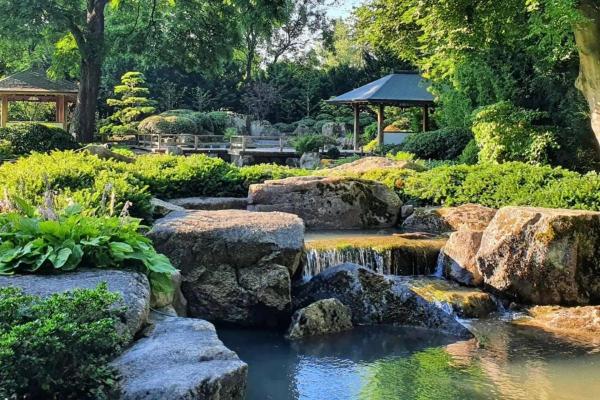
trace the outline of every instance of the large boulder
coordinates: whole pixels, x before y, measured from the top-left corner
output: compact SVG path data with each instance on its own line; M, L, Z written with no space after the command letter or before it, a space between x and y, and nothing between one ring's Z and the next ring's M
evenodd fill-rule
M111 364L120 374L121 396L122 400L190 400L194 399L213 400L235 400L244 398L247 376L247 365L232 351L226 348L218 338L214 326L208 322L203 320L171 317L156 320L152 328L148 330L145 337L139 340Z
M374 170L399 169L410 169L420 171L424 170L424 167L411 161L399 161L384 157L371 156L369 157L364 157L350 163L343 164L339 166L325 171L329 174L334 175L360 175Z
M345 229L378 228L392 227L396 224L402 203L397 195L383 184L376 182L343 177L295 177L279 180L267 181L263 184L251 185L249 193L249 210L258 211L280 211L295 214L304 220L307 228L314 229Z
M234 197L192 197L188 198L171 199L169 203L182 208L192 210L205 210L210 211L234 209L245 210L248 202L247 197L240 198Z
M436 207L422 208L416 208L412 214L402 223L402 228L413 231L420 231L436 233L444 233L456 231L462 228L482 231L486 228L496 213L497 210L475 204L467 204L457 207L450 207L440 208Z
M327 122L323 124L321 131L322 135L334 138L345 137L347 134L346 124L337 122Z
M438 261L442 267L444 276L455 281L468 286L479 286L483 284L483 277L477 264L477 253L480 247L483 234L483 230L473 230L462 227L459 231L452 233L441 251Z
M182 290L188 302L189 315L214 321L232 323L248 326L277 325L289 317L291 300L290 288L291 278L298 268L303 248L304 227L302 221L294 215L281 213L259 213L237 210L219 211L195 211L172 213L167 217L157 221L149 234L158 250L167 255L175 266L180 269L183 277Z
M600 213L584 211L517 207L506 207L499 211L484 232L481 241L481 245L477 254L477 262L486 285L503 294L523 303L543 305L558 304L568 305L596 303L600 300Z
M349 308L336 299L324 299L311 304L306 307L296 311L292 318L292 321L287 332L286 337L293 340L310 336L330 334L340 332L353 328L351 312Z
M104 269L86 269L73 272L51 275L24 275L0 276L0 287L14 286L22 289L25 294L46 297L59 293L69 292L78 289L94 289L101 283L106 283L109 291L120 294L123 298L116 306L125 307L124 324L123 328L127 329L131 335L135 335L143 326L146 322L150 307L150 286L146 276L136 271Z
M414 283L411 279L381 275L355 264L343 264L326 270L298 288L296 292L294 302L296 307L300 308L322 299L335 298L350 308L352 315L353 324L364 324L392 323L437 329L451 334L463 337L471 337L469 331L457 321L453 307L444 302L425 298L417 291L413 290Z
M309 152L302 154L302 155L300 159L300 168L313 170L319 168L321 163L320 153L318 152Z
M549 306L536 306L527 310L527 316L518 319L512 322L521 325L535 327L554 334L558 336L567 338L588 345L596 345L600 344L600 306L571 307Z

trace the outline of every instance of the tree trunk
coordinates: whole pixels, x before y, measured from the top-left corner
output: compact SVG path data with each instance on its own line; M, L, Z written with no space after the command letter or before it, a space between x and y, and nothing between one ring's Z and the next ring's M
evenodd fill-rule
M580 0L579 9L586 20L575 27L575 35L580 61L580 74L577 82L577 86L582 92L588 101L591 117L591 124L597 140L600 144L600 5L597 4L597 0Z
M86 28L82 31L73 26L72 32L77 42L81 56L81 75L77 103L75 130L78 140L85 143L93 142L96 129L96 115L102 66L104 55L104 31L105 27L104 12L108 0L87 0L87 9Z

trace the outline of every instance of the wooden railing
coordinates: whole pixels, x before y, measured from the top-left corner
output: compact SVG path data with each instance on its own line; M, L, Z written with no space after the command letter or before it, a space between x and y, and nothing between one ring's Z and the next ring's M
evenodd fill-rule
M231 138L231 146L230 148L232 152L245 152L249 150L272 152L276 152L293 151L292 143L295 137L285 136L262 136L258 137L248 136L235 136Z
M225 136L219 135L204 135L182 134L138 134L137 137L138 144L140 147L159 150L164 149L168 146L177 146L185 150L201 150L224 149L228 149L230 143L226 140Z

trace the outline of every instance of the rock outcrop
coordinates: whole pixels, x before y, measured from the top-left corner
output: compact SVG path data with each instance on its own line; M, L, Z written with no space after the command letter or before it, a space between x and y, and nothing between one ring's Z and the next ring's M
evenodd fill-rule
M557 336L566 338L589 345L596 345L600 344L600 306L571 307L547 306L537 306L528 309L528 317L519 319L514 322L520 325L532 326L557 335Z
M296 307L300 308L319 300L333 298L338 300L351 309L353 324L364 324L392 323L437 329L461 337L471 337L469 331L457 321L453 308L446 305L442 302L428 300L411 288L415 283L410 279L399 277L390 277L375 273L365 268L355 264L343 264L324 271L297 289L294 301Z
M413 231L421 231L435 233L444 233L456 231L462 228L466 229L483 231L490 222L496 213L497 210L475 204L467 204L457 207L437 208L416 208L412 214L402 223L402 228Z
M145 275L133 271L105 269L86 269L73 272L51 275L24 275L0 276L0 287L14 286L22 289L25 294L47 297L53 294L68 292L77 289L94 289L101 283L106 282L109 291L122 295L122 302L116 306L125 306L124 327L131 335L135 335L145 324L148 316L150 305L150 285Z
M170 199L170 203L182 208L192 210L204 210L209 211L234 209L245 210L248 202L247 197L242 198L230 197L219 198L215 197L193 197L189 198Z
M468 286L481 286L483 283L483 277L478 267L476 257L481 244L483 234L483 230L473 230L462 227L459 231L452 233L442 250L438 261L441 265L444 276L455 281Z
M584 211L517 207L506 207L499 211L484 232L481 241L481 246L477 254L477 263L487 286L517 301L529 304L546 305L572 305L594 303L600 301L600 213Z
M183 274L182 290L188 302L189 315L214 321L232 323L247 326L260 326L280 324L289 317L291 301L291 278L298 268L303 248L304 227L302 221L294 215L281 213L257 213L238 210L221 211L194 211L173 213L157 222L149 234L157 250L168 256L171 261Z
M249 192L249 210L258 211L280 211L294 214L302 218L309 229L345 229L378 228L392 227L396 224L402 203L397 195L391 190L382 184L377 182L341 177L293 177L287 179L268 181L262 184L252 185Z
M153 198L149 201L152 207L152 213L155 218L157 217L161 218L167 215L171 212L178 211L184 211L184 208L175 204L157 198Z
M321 164L321 158L319 152L309 152L302 154L299 163L300 168L313 170L319 168Z
M218 338L214 326L206 321L195 319L168 317L158 318L142 339L138 340L134 345L112 363L121 376L121 399L126 400L190 400L194 399L213 400L235 400L244 398L247 376L247 365L232 351L226 348Z
M353 328L351 312L349 308L336 299L324 299L311 304L306 307L296 311L292 318L292 321L287 332L286 337L293 340L311 336L322 335L340 332Z

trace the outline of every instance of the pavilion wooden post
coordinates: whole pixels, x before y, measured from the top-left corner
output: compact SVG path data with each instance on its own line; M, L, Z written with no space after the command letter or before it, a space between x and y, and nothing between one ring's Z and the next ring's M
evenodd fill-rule
M423 107L423 114L422 112L423 119L422 123L423 127L423 132L425 132L429 131L429 108L427 105Z
M1 111L0 123L0 127L4 128L5 127L7 126L8 118L8 96L5 95L1 97L1 106L0 113Z
M384 121L385 117L384 112L385 105L381 104L380 103L377 117L378 135L377 137L378 143L379 148L382 148L384 144Z
M61 95L57 97L56 104L56 111L57 117L56 119L58 123L62 123L63 127L63 129L67 130L66 106L65 95Z
M353 105L354 111L354 130L353 145L354 151L358 151L359 150L359 146L360 124L360 106L359 104L355 104Z

